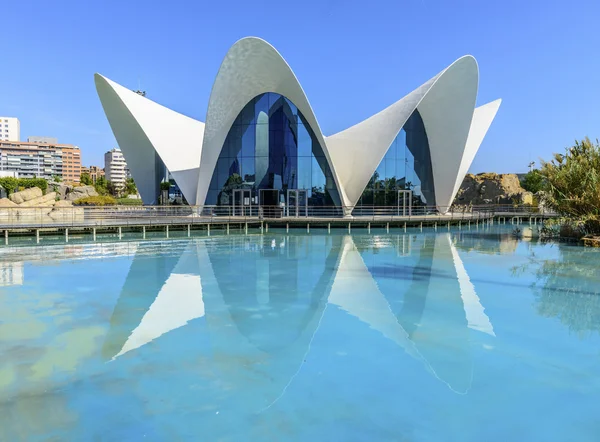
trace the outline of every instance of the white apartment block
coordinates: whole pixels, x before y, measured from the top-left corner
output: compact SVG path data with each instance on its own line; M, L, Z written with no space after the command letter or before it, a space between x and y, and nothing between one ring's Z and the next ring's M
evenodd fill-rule
M17 118L13 117L4 117L0 116L0 141L20 141L20 122Z
M105 153L105 172L106 180L112 182L117 187L124 187L127 178L131 176L126 162L121 150L115 148Z

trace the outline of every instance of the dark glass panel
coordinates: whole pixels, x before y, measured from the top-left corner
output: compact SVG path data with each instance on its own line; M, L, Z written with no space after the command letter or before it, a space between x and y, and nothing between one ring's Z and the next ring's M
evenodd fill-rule
M242 139L241 141L242 147L241 151L242 157L249 158L255 156L255 145L256 125L250 125L241 127L242 133Z
M310 157L312 153L312 140L310 135L305 125L297 125L298 136L297 140L298 150L298 156L303 157Z
M263 94L255 98L254 103L254 110L256 118L256 124L268 124L269 104L269 98L268 94ZM268 117L264 119L259 118L261 112Z
M253 185L255 181L255 158L243 158L242 161L241 175L243 179L244 184Z
M243 126L247 125L254 124L256 123L255 118L255 104L254 100L251 100L244 108L240 114L241 124Z
M311 180L312 174L311 169L312 161L311 157L298 157L298 189L311 189Z
M228 154L222 155L232 158L238 156L241 152L242 145L241 138L242 130L241 126L235 126L230 129L230 132L227 138L228 148Z
M385 206L386 200L386 192L383 190L376 190L374 193L373 205L378 207L383 206Z

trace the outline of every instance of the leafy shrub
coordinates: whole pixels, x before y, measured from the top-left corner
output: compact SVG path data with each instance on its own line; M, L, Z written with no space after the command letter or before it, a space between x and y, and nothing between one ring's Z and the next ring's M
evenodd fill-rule
M100 195L98 196L90 196L77 199L73 203L74 205L83 206L97 206L116 205L117 201L112 196L106 195Z
M573 147L567 148L565 154L554 154L554 159L549 162L543 162L540 173L547 184L544 196L544 203L555 210L560 214L570 218L576 218L593 216L600 217L600 145L592 143L588 137L581 142L577 141Z
M545 183L544 178L541 174L539 170L535 169L527 173L523 178L520 184L527 191L531 192L535 194L544 189L544 185Z
M0 179L0 187L4 188L9 196L12 192L23 190L28 188L37 187L41 189L44 194L45 194L48 187L48 183L45 179L41 178L24 178L4 177Z

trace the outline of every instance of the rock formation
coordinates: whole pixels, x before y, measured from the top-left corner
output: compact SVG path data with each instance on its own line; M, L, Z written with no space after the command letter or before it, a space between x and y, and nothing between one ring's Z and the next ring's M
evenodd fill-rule
M76 186L68 185L61 183L51 183L52 190L57 193L60 199L63 200L74 201L80 198L91 196L99 196L95 189L93 185L81 186Z
M58 222L64 222L83 221L84 217L84 209L82 208L73 206L72 201L57 201L57 192L50 192L43 196L41 189L34 187L22 191L13 193L7 198L0 199L0 224L52 224ZM77 195L82 195L86 192L78 192Z
M487 204L533 204L533 195L522 188L516 174L505 174L483 173L476 175L468 174L463 181L455 199L454 204L458 206L480 205Z
M42 197L43 193L41 189L37 187L32 187L19 192L15 192L10 195L9 198L11 201L17 204L21 204L27 201L37 198Z

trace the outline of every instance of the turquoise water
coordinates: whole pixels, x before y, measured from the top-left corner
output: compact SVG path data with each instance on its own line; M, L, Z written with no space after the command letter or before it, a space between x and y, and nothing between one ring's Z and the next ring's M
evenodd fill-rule
M221 235L207 238L67 244L0 248L0 440L214 441L598 441L600 432L600 250L516 240L505 230L390 233L371 231L350 235L313 231L309 234Z

